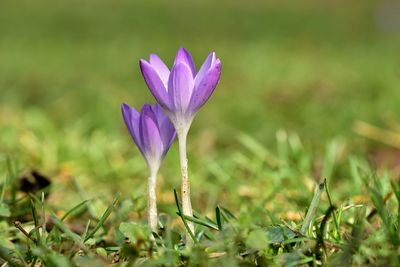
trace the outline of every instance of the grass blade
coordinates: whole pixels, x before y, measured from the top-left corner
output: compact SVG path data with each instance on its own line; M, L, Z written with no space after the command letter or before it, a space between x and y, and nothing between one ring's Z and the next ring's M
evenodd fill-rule
M179 212L177 212L177 215L181 217L183 216L186 220L193 222L197 224L202 225L206 227L210 228L214 230L219 230L218 226L216 224L206 221L201 220L201 219L186 215L182 214Z
M51 217L54 224L58 228L71 239L76 243L82 246L83 246L80 236L73 232L66 226L62 223L60 219L53 214Z
M84 242L86 242L89 238L93 237L96 232L103 226L106 220L109 216L117 203L119 199L119 193L114 199L112 203L113 204L110 204L94 228L88 235L84 237Z
M324 235L326 226L329 219L332 213L333 215L335 207L330 205L324 216L319 227L319 231L317 231L317 243L315 249L315 255L318 255L320 250L320 248L322 248L326 258L327 256L327 252L324 239Z
M307 213L300 231L303 235L305 235L310 226L312 221L314 217L318 206L320 201L321 196L325 186L325 182L321 182L316 188L314 192L314 195L310 205Z
M41 239L41 243L44 244L46 243L46 223L45 206L45 197L44 192L42 192L41 199L41 226L42 230Z
M185 217L187 216L182 216L183 213L182 213L178 198L176 190L174 188L174 196L176 204L178 210L178 214L181 218L184 225L187 231L194 242L196 244L198 244L198 242L188 225Z
M223 217L225 218L229 221L231 219L237 220L236 216L235 215L234 216L232 212L227 209L223 207L221 207L220 210L221 214L226 216Z
M90 200L86 200L82 202L70 209L69 211L64 214L60 220L63 221L70 215L77 211L82 207L86 205L86 203Z
M216 210L216 219L218 227L219 231L220 230L221 232L222 228L221 213L219 208L217 205Z
M28 265L22 264L21 264L15 261L11 255L12 252L10 251L6 248L0 245L0 258L6 260L4 261L8 262L1 266L8 266L6 265L13 267L19 267L26 266Z
M87 234L88 234L91 221L90 218L87 223L84 231L81 238L84 239Z
M32 218L33 216L34 224L35 228L33 232L34 238L37 241L41 240L40 236L39 227L39 222L37 210L33 199L31 197L30 201L31 205Z
M14 224L15 227L19 230L28 238L36 244L37 244L37 240L31 236L31 234L26 231L22 226L20 221L15 221ZM35 227L31 232L36 229Z
M328 187L327 181L326 177L324 180L325 188L330 206L331 207L333 208L332 214L333 216L335 229L334 233L334 237L338 239L340 239L339 225L337 217L335 212L336 208L333 204Z

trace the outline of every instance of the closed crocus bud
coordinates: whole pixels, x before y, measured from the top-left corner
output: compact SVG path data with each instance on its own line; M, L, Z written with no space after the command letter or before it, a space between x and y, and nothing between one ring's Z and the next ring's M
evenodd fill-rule
M156 196L156 178L160 165L172 143L176 135L176 132L173 125L168 117L163 112L161 107L157 104L153 105L145 104L140 113L133 108L126 104L122 104L122 112L125 123L133 139L146 161L149 168L150 174L148 181L148 220L150 228L153 232L157 232L158 217L157 213Z
M161 107L157 104L153 105L145 104L140 113L133 108L126 104L122 104L122 112L125 123L133 139L149 166L150 172L157 172L176 135L176 133L173 125L167 116L163 112Z
M168 68L157 55L151 54L148 61L144 60L140 60L140 67L144 78L151 92L157 101L166 111L178 131L183 130L188 130L195 114L200 107L202 107L212 94L219 80L221 72L221 62L216 56L214 52L211 52L197 73L192 57L189 52L183 48L179 48L171 72Z

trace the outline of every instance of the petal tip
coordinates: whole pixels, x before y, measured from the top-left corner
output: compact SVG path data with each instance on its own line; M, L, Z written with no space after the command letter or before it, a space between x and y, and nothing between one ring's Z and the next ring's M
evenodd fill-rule
M149 103L145 103L142 107L142 113L143 111L146 112L150 109L151 109L151 105Z
M151 64L147 61L144 59L140 59L139 61L139 65L142 72L143 72L143 68L145 68L151 66Z
M220 72L222 68L222 64L219 58L217 58L214 64L215 67L216 65L216 67Z
M178 53L181 52L189 53L187 49L182 46L180 46L179 50L178 48Z
M152 52L149 56L149 63L151 64L152 61L157 60L161 60L159 56L157 54L153 53Z
M192 57L190 53L183 47L181 47L179 48L174 61L174 65L179 62L184 62L188 65L190 70L191 70L193 76L197 75L196 74L196 70L194 62Z
M133 109L132 107L125 103L122 103L121 105L121 109L122 113L124 113L128 112Z

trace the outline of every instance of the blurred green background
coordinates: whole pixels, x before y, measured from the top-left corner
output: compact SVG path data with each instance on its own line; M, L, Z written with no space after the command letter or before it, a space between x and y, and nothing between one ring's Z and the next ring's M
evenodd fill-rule
M370 142L354 133L352 126L359 120L394 130L399 130L400 104L400 24L395 2L369 1L267 1L249 0L157 1L153 0L81 1L18 0L1 2L0 11L0 154L2 163L9 156L21 170L37 169L51 176L55 182L68 187L74 181L79 181L81 187L98 194L103 190L144 192L145 184L142 179L147 175L146 167L125 128L120 112L120 103L125 102L138 108L145 102L154 102L140 74L138 60L155 52L170 65L178 48L182 45L191 52L198 68L210 51L215 51L223 63L223 72L220 83L211 99L200 111L195 119L189 138L189 155L196 199L201 200L204 194L222 198L221 192L230 179L239 184L251 178L245 171L235 175L233 154L243 150L240 136L250 136L263 149L276 153L276 132L281 129L298 134L305 145L319 151L325 151L326 143L338 136L347 142L349 150L363 152L378 144ZM179 187L177 148L173 147L164 164L160 181L162 190L168 192L165 201L170 201L172 197L171 189ZM60 185L59 199L68 195ZM215 188L204 188L207 183L221 185ZM6 168L1 164L2 174Z

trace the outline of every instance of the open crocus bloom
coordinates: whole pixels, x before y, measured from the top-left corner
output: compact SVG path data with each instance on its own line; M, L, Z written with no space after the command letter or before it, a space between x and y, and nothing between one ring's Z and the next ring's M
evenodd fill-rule
M145 159L151 172L156 173L160 166L176 135L176 132L173 125L168 117L163 112L161 107L157 104L153 105L145 104L140 113L138 111L126 104L122 104L122 112L125 123L135 143L141 152Z
M197 110L206 102L213 92L219 80L221 72L221 62L216 56L214 52L211 52L197 73L192 57L188 51L181 47L178 51L171 71L157 55L151 53L149 61L141 59L140 66L143 76L151 92L161 106L166 110L168 115L176 127L190 127L191 122Z

